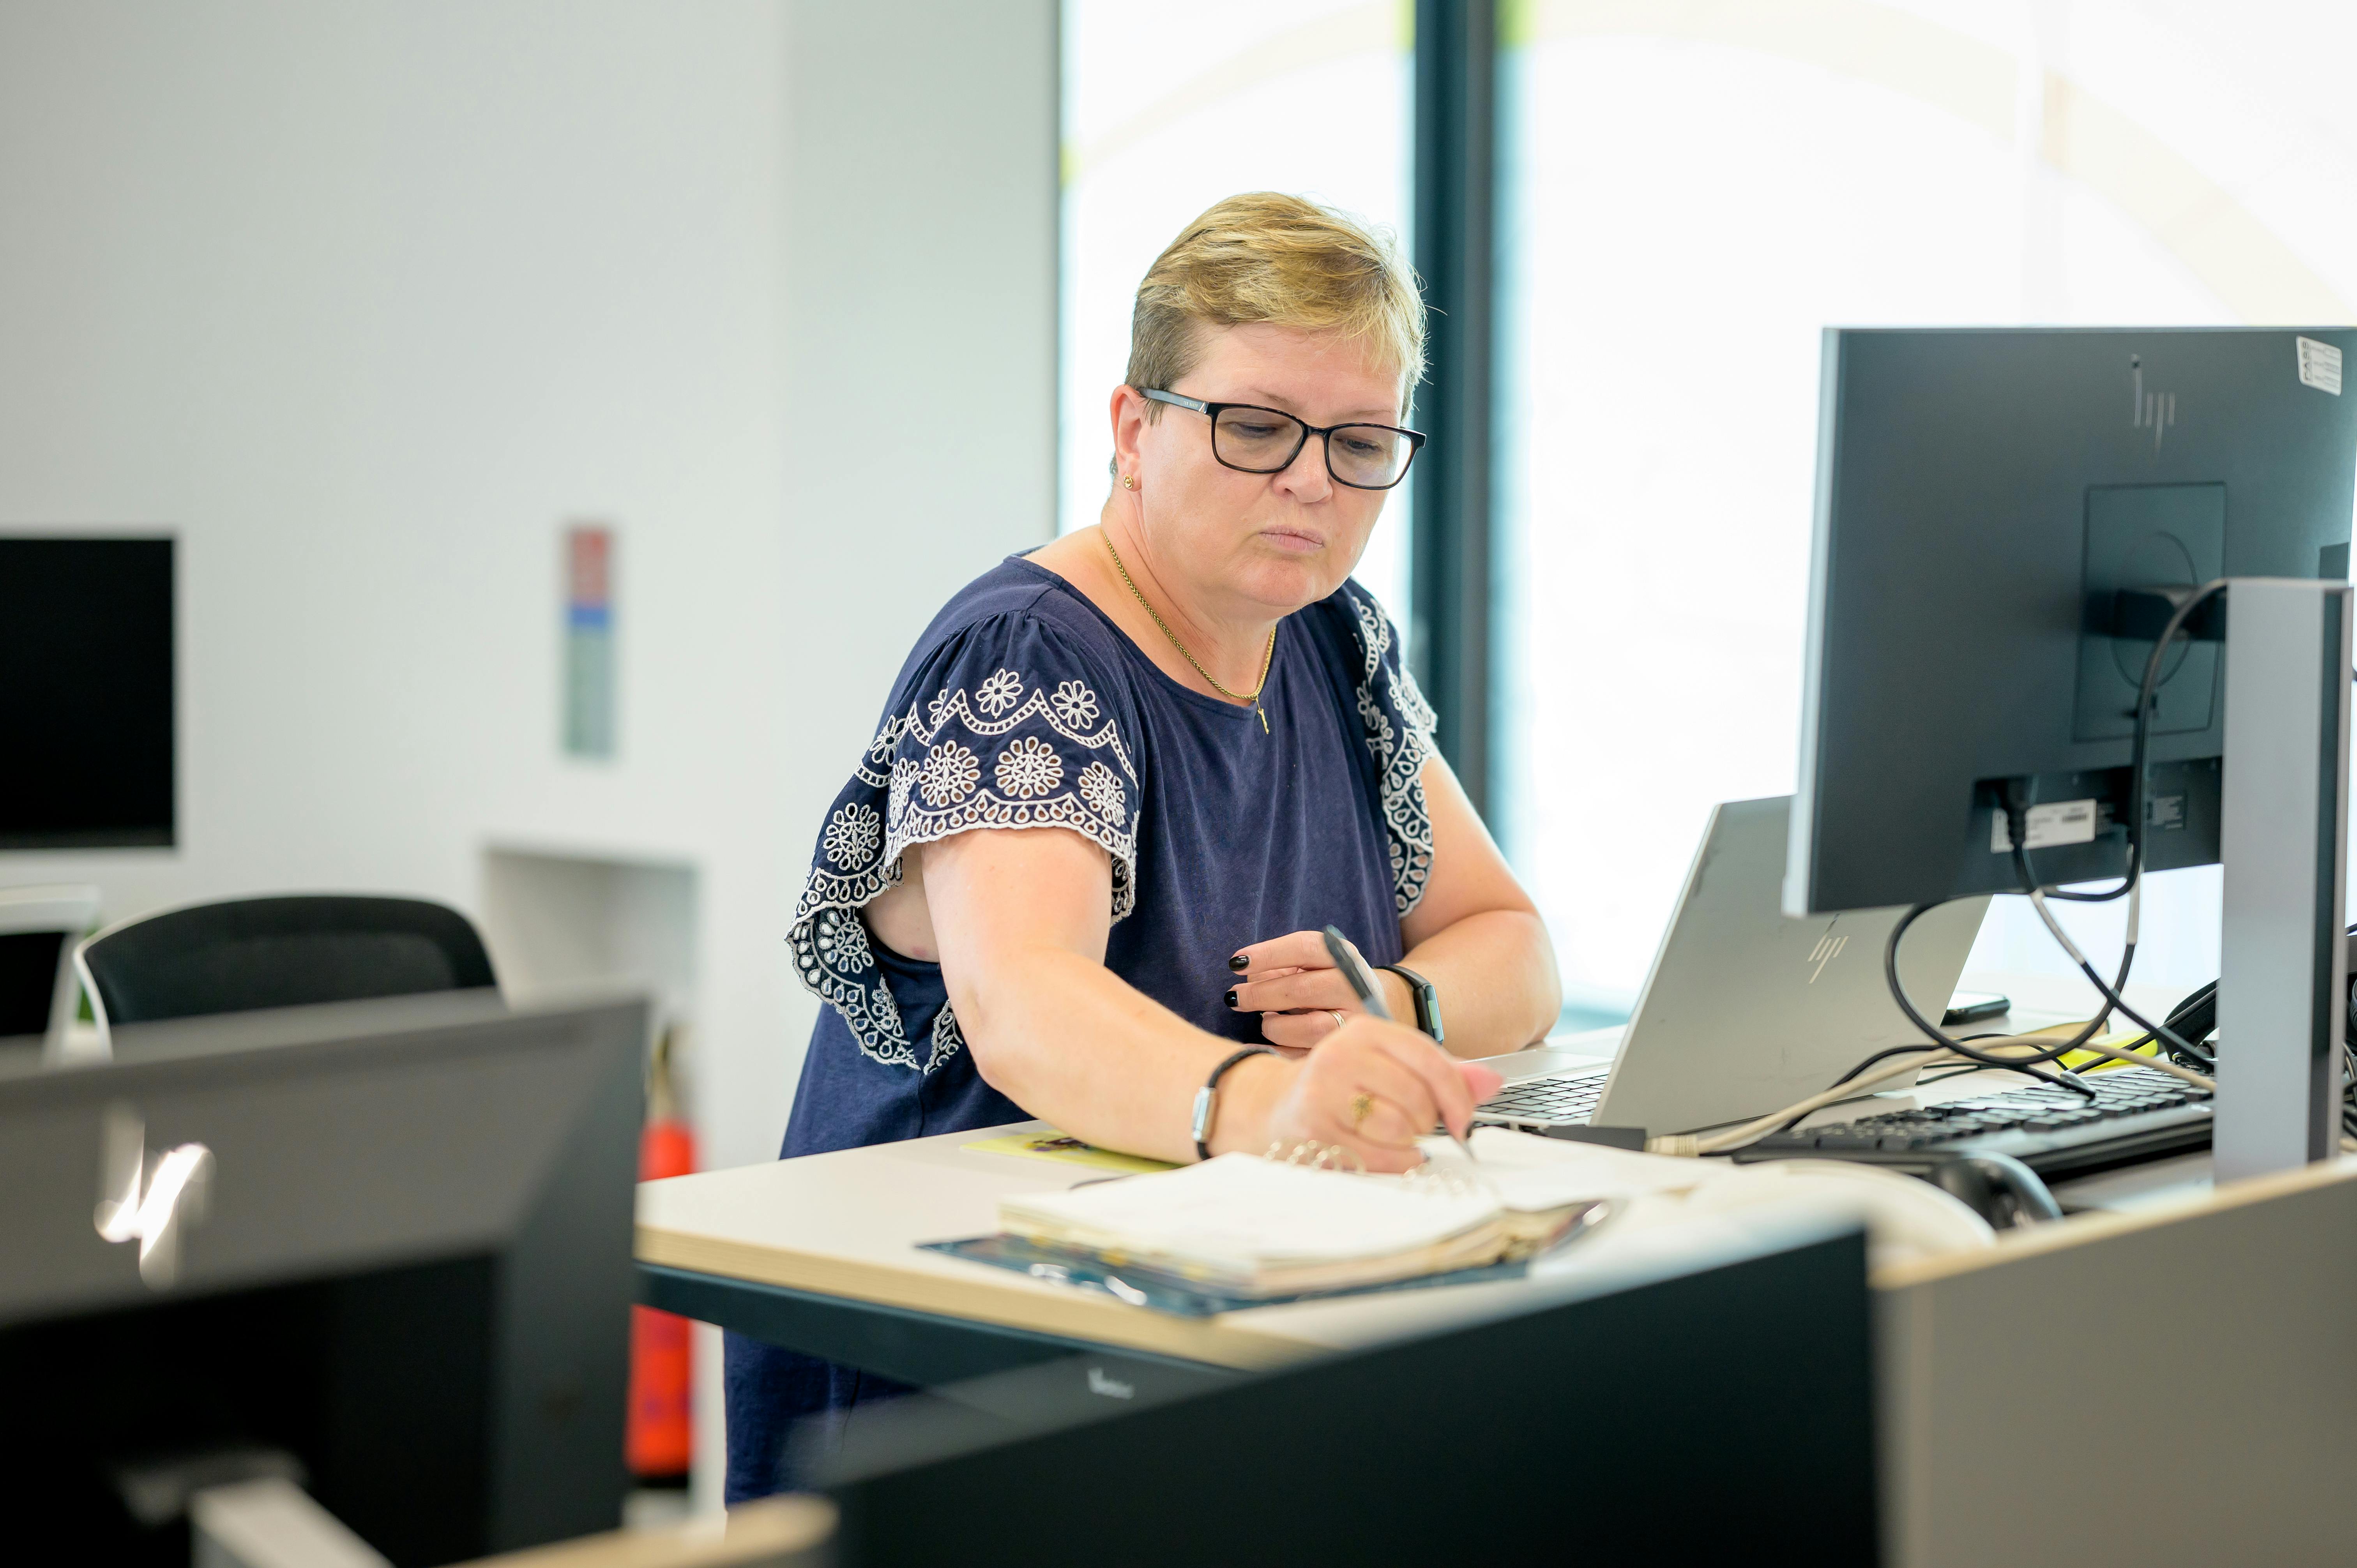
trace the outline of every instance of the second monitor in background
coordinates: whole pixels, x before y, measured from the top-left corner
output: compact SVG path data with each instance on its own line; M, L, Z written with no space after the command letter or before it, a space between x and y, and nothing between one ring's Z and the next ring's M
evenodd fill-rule
M175 542L168 538L0 536L0 850L168 846L176 842L175 736Z

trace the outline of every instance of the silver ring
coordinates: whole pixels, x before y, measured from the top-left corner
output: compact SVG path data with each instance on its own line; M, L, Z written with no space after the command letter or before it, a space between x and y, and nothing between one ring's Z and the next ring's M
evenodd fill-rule
M1333 1018L1336 1024L1338 1032L1345 1026L1345 1016L1342 1011L1329 1009L1329 1014Z

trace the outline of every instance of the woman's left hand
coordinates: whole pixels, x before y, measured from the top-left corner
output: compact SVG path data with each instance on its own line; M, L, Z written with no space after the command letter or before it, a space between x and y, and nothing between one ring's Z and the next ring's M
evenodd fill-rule
M1245 962L1226 999L1232 1009L1261 1013L1264 1039L1289 1053L1300 1053L1338 1032L1349 1016L1367 1012L1342 973L1334 967L1319 931L1303 930L1240 949L1236 956ZM1400 977L1368 966L1394 1019L1414 1026L1414 1000Z

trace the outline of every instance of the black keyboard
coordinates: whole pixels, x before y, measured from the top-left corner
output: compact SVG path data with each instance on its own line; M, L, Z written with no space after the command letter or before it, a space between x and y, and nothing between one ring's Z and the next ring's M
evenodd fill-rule
M2011 1155L2049 1179L2083 1175L2122 1165L2207 1149L2211 1141L2211 1092L2147 1068L2125 1068L2094 1074L2086 1080L2096 1095L2093 1101L2067 1089L2042 1086L1977 1095L1936 1105L1869 1116L1847 1122L1770 1134L1734 1155L1737 1161L1814 1155L1899 1166L1921 1166L1953 1155L1989 1153Z
M1476 1119L1482 1122L1542 1125L1583 1123L1587 1122L1602 1094L1609 1069L1598 1069L1593 1071L1526 1079L1509 1085L1477 1108Z

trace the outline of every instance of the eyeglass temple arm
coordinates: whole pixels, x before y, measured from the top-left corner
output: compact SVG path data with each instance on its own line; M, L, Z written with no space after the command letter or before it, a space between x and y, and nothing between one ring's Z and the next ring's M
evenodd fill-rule
M1178 406L1196 412L1208 412L1211 405L1206 403L1158 389L1140 389L1140 395L1148 400Z

